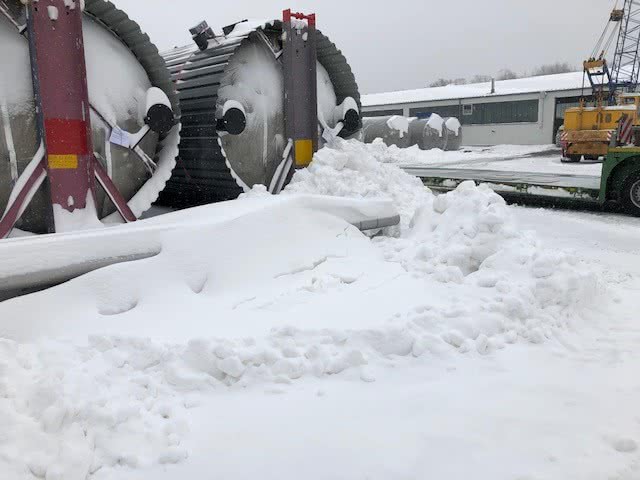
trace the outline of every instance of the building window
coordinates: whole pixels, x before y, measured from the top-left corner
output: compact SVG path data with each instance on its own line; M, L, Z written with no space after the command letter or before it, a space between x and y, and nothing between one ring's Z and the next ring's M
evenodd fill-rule
M374 117L387 116L398 115L402 116L403 114L403 109L392 109L388 110L384 110L372 111L363 112L362 115L364 117Z
M522 101L513 101L475 104L471 114L464 114L463 123L468 124L497 124L538 122L538 100L524 100Z
M474 108L473 104L464 104L462 108L464 117L465 116L469 116L473 115L474 110L473 106Z
M435 113L444 118L451 117L460 117L460 108L458 104L454 105L447 105L428 107L424 107L412 108L409 113L410 117L416 117L421 119L425 119L430 117L430 115Z

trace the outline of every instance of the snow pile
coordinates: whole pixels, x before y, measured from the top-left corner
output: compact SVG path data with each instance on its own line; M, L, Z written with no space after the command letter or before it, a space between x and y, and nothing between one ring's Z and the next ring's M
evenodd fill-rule
M478 187L472 182L464 182L455 191L435 197L431 203L422 206L413 219L410 232L401 239L381 238L375 239L383 249L388 260L400 263L405 270L415 275L446 284L459 284L461 293L469 289L465 303L475 306L470 309L463 307L452 316L443 311L428 314L430 324L442 324L441 336L443 340L458 347L471 348L471 342L475 342L479 350L488 349L487 341L494 341L496 346L515 341L519 336L535 344L553 336L553 329L557 327L565 328L581 314L583 308L591 303L598 293L598 279L572 254L543 247L532 232L522 232L511 216L511 211L502 198L484 185ZM482 300L478 306L474 300Z
M343 140L338 138L335 143L322 149L315 154L312 164L306 169L296 171L291 182L282 193L310 193L343 197L370 198L386 198L392 200L400 215L402 228L407 227L416 209L423 203L429 201L431 194L418 178L409 175L393 165L388 165L378 160L389 147L380 142L370 145L354 140ZM372 151L379 154L373 156Z
M179 447L180 437L187 429L187 424L173 404L180 392L168 384L155 381L152 366L165 360L162 348L151 349L147 340L127 341L119 351L111 348L112 342L119 346L118 341L95 338L87 346L78 348L52 342L42 345L23 345L8 341L0 341L0 370L2 374L0 385L0 416L3 420L3 434L0 438L0 466L5 462L10 464L2 470L10 476L2 478L42 478L58 480L83 480L100 469L119 466L138 467L162 463L175 463L187 457L186 452Z
M603 297L595 276L573 255L543 247L533 234L520 231L507 204L490 189L467 182L454 191L437 197L396 166L376 161L392 148L341 140L317 153L309 169L298 171L286 191L336 195L344 197L392 199L402 214L403 225L396 238L380 236L370 240L345 221L294 196L271 197L257 186L239 201L183 212L191 219L158 239L162 253L152 258L108 267L49 290L0 304L0 405L0 470L10 478L83 480L91 473L114 479L124 470L185 461L190 456L189 422L192 412L210 396L241 388L282 394L293 381L333 376L372 383L380 371L400 360L422 358L446 376L448 363L440 357L486 355L515 342L540 343L566 333ZM223 221L211 222L214 209L224 209Z

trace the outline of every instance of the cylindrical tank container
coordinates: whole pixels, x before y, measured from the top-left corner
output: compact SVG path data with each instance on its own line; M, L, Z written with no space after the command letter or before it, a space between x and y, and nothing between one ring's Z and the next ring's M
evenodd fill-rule
M223 29L224 35L217 35L203 23L191 31L198 44L171 50L164 55L177 86L182 111L180 152L176 169L161 197L161 202L173 206L189 206L231 199L259 183L269 187L278 168L285 156L288 142L285 136L284 101L284 74L281 60L283 25L280 20L263 22L241 22ZM340 136L347 137L360 130L360 97L355 78L346 59L333 43L321 31L316 31L319 129L334 128L351 108L348 125L340 132Z
M409 134L411 138L411 145L416 145L423 150L428 150L436 148L444 150L445 144L444 123L443 118L436 114L431 114L428 119L411 119L409 126Z
M86 0L83 23L93 142L97 160L101 162L136 215L147 209L157 197L175 164L174 153L177 149L178 137L175 127L164 140L151 131L139 145L148 158L156 160L158 169L152 174L147 166L129 149L110 143L110 134L114 126L130 132L138 132L145 124L147 91L153 86L160 88L168 97L175 115L180 112L174 87L164 61L154 46L136 24L110 2L102 0ZM18 177L33 158L39 145L28 41L9 20L0 14L0 57L2 72L0 76L0 214L6 208L10 193ZM51 222L51 204L46 188L41 188L35 195L16 227L36 233L46 232ZM115 207L101 190L97 189L97 210L101 219L115 212Z
M406 117L395 115L393 116L367 117L363 118L363 138L365 143L371 143L379 137L388 146L394 145L401 148L406 148L412 145L412 139L410 133L410 126L411 120Z
M462 144L462 127L460 121L455 117L449 117L444 119L443 129L445 140L444 150L451 151L455 151L460 149Z

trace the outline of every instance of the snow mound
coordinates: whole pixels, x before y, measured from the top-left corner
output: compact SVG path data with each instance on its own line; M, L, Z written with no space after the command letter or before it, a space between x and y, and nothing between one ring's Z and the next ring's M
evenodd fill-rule
M380 157L389 147L379 142L372 147L356 140L344 140L337 138L333 144L322 149L315 154L313 161L308 168L297 171L283 193L309 193L344 197L367 198L384 198L392 200L401 217L401 227L406 228L418 207L431 199L432 195L419 179L404 172L395 166L380 161ZM398 229L389 229L387 233ZM371 154L376 151L379 155Z
M480 337L495 338L498 344L521 337L533 343L540 343L546 338L553 338L553 328L566 328L581 315L582 308L592 303L600 288L598 278L573 254L545 247L538 241L533 233L521 231L511 214L511 207L507 206L502 198L485 185L476 186L473 182L464 182L454 191L436 197L417 211L408 234L398 239L381 237L375 240L383 249L388 260L400 263L405 270L417 276L447 284L460 284L460 293L468 291L468 303L474 305L473 298L483 297L475 309L462 308L453 315L441 312L452 321L442 322L442 339L459 347Z
M191 221L159 238L163 250L154 258L107 267L44 292L0 303L0 337L0 356L0 470L10 478L83 480L93 473L116 479L119 471L185 461L189 455L189 412L213 394L244 387L280 394L295 380L335 376L362 382L376 382L374 372L403 361L428 362L446 374L451 355L485 356L514 343L556 342L581 323L605 293L596 276L574 254L544 247L532 232L522 232L502 198L486 187L466 182L448 194L436 196L396 166L380 162L393 148L341 140L317 153L310 168L296 172L286 192L392 199L402 216L402 227L391 236L366 237L345 220L296 197L271 197L263 187L255 187L239 201L222 204L225 221L211 222L213 207L190 210Z

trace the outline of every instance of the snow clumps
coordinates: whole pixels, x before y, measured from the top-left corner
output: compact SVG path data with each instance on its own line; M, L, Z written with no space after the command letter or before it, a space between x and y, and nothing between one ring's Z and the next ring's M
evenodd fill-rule
M385 198L392 199L401 217L401 227L406 228L418 207L431 199L432 195L419 179L407 174L395 166L380 161L377 155L372 155L369 146L355 140L346 141L338 138L332 147L326 147L317 152L310 166L306 169L296 171L291 182L282 193L310 193L343 197L366 198ZM376 149L382 156L388 147L381 142L376 144Z

